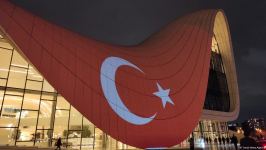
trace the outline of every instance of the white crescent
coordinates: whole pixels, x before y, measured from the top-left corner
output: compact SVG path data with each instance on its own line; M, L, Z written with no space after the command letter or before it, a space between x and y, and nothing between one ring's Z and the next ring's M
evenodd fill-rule
M104 95L113 111L120 117L124 120L132 124L137 125L143 125L148 123L152 121L155 117L157 113L156 113L150 117L147 118L136 115L129 110L128 109L123 102L118 94L115 82L115 78L116 72L120 66L129 66L134 68L138 70L143 73L144 72L135 65L121 58L117 57L107 57L103 62L101 66L101 71L100 76L101 80L101 84Z

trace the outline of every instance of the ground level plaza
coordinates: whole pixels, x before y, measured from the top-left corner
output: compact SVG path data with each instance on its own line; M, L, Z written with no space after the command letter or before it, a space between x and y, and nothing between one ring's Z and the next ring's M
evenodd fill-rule
M57 138L61 137L63 142L63 146L78 149L129 149L133 148L117 141L104 133L84 117L61 96L18 52L10 43L8 39L1 32L0 39L0 145L8 145L12 146L17 145L35 146L42 147L49 147L53 146ZM228 138L227 122L222 122L206 120L202 120L194 130L193 134L196 146L201 147L208 146L207 143L211 143L215 145L215 138L217 142L218 137ZM187 140L176 146L177 147L186 147L189 145Z

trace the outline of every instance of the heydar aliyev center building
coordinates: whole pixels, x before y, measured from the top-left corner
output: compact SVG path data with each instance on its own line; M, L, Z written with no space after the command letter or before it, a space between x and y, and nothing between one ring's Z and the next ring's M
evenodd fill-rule
M16 4L16 1L0 0L0 146L52 147L60 136L64 147L76 149L121 149L183 147L187 147L189 138L194 136L195 146L203 147L206 140L213 143L216 138L229 138L227 122L237 118L239 110L239 95L234 58L229 29L226 17L222 10L191 8L182 12L177 19L161 29L140 44L132 46L123 46L102 42L79 34L71 30L55 24L30 11L26 7Z

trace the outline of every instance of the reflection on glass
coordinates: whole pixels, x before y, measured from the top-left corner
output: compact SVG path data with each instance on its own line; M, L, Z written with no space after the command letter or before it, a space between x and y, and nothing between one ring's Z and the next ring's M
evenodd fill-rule
M17 141L16 145L19 146L33 146L34 143L32 142L23 142L25 141L21 142Z
M32 81L28 80L26 85L26 89L35 90L41 91L42 86L42 82L34 81Z
M51 127L51 120L52 110L54 106L54 101L48 101L42 100L40 105L39 116L38 125L38 129L50 129Z
M27 69L15 67L11 67L10 70L8 82L7 86L10 87L20 88L24 89L25 85L26 77L27 73Z
M69 109L70 108L70 104L61 96L58 96L57 99L57 104L56 109Z
M4 94L4 90L0 90L0 109L1 111L2 104L3 100L2 102ZM0 113L0 115L1 115L1 114Z
M38 130L37 129L36 134L35 146L42 147L49 147L49 146L52 141L51 136L52 138L52 130Z
M29 68L28 75L28 79L38 81L42 81L43 79L43 78L31 65Z
M20 114L22 99L22 97L14 96L5 95L4 99L4 103L2 109L2 113L0 119L0 126L3 127L17 127Z
M82 128L82 115L73 107L71 107L70 115L69 130L81 130Z
M13 51L13 55L12 64L10 65L14 66L26 68L28 68L28 63L26 62L24 58L22 58L22 57L17 51Z
M0 62L0 78L7 78L9 68L11 57L12 51L6 50L0 48L0 59L1 57ZM1 48L1 44L0 46Z
M23 109L37 110L39 109L40 97L40 93L34 92L26 92L24 96Z
M46 100L56 100L57 94L56 93L52 93L42 92L41 99Z
M37 118L38 113L37 111L33 111L23 110L21 113L21 117L19 127L20 133L21 133L18 139L20 141L33 141L34 139L35 132L36 128Z
M66 138L68 133L68 123L69 115L69 111L65 110L56 110L55 116L54 129L54 138L56 138L56 139L60 137L62 138Z
M80 144L81 141L81 138L68 138L68 143L69 147L75 149L79 149L80 147L81 142Z
M55 92L54 88L45 80L44 79L43 87L43 91L50 92Z
M6 91L7 96L8 95L12 95L23 96L24 90L11 88L7 88Z
M16 129L12 128L0 128L0 134L1 132L0 137L0 145L4 145L6 144L13 145L15 144L16 134Z
M0 86L6 86L6 79L0 79Z
M12 50L14 48L4 39L3 38L0 42L0 48Z
M85 118L83 118L83 125L82 140L82 146L84 146L83 148L91 149L93 148L94 138L94 128L95 128L93 124Z
M94 141L95 139L94 147L97 149L103 149L105 145L105 139L106 139L104 134L103 131L102 132L99 128L95 128L95 137Z

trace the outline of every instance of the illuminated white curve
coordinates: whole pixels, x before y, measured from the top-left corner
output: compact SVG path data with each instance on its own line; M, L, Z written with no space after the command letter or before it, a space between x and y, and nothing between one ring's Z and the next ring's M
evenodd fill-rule
M115 77L117 69L121 66L129 66L134 68L138 70L143 73L143 71L133 64L121 58L115 57L107 57L103 62L101 68L101 84L104 95L113 111L120 117L124 120L132 124L139 125L143 125L148 123L152 121L156 115L156 113L152 116L147 118L136 115L129 110L128 109L123 102L118 94L115 82Z

